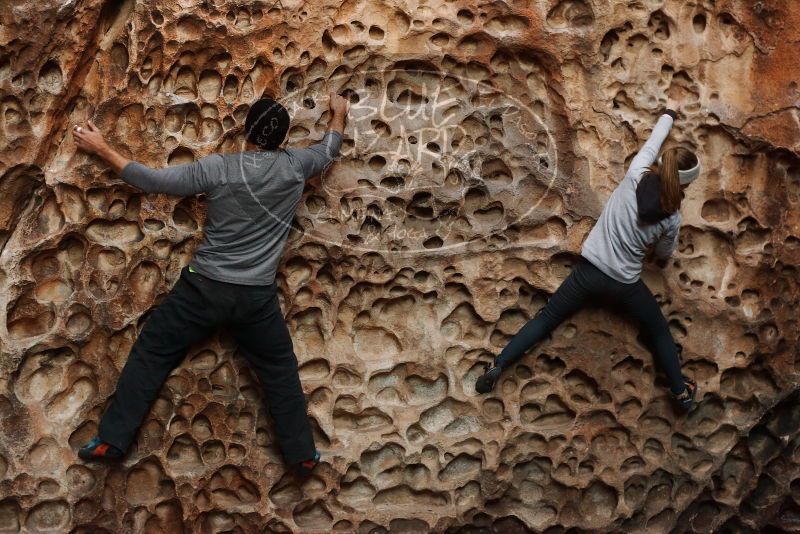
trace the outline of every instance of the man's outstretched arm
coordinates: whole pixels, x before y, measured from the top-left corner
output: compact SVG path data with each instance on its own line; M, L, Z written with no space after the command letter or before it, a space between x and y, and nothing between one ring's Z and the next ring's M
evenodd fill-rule
M339 153L342 141L342 136L345 126L349 109L349 101L334 92L330 92L330 117L327 131L321 141L304 149L292 150L291 154L298 159L303 171L304 177L307 179L320 173Z
M105 161L117 175L121 175L123 168L131 161L120 154L108 145L97 127L92 121L89 121L85 127L75 126L72 133L78 148L88 153L96 155Z
M126 182L149 193L164 193L181 196L187 196L210 191L214 184L213 178L217 173L212 171L213 167L222 165L221 156L213 155L194 162L158 169L154 169L124 157L109 145L93 122L89 121L86 127L76 126L72 131L78 148L101 158Z

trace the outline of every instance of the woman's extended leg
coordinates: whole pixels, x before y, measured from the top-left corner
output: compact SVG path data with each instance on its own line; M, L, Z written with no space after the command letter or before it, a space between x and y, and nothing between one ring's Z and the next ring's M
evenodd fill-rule
M494 363L498 366L507 368L519 359L534 345L543 339L562 322L582 307L588 297L592 293L589 279L592 273L587 273L587 267L582 261L574 269L540 311L520 329L502 351Z
M686 391L686 382L681 373L681 365L677 348L671 333L666 319L661 311L660 307L650 290L642 280L633 283L629 294L619 301L624 310L639 319L644 333L647 337L656 363L666 374L672 394L679 395Z
M525 324L506 346L495 361L495 366L479 379L476 385L476 390L480 393L485 393L492 389L503 370L509 367L518 360L534 345L543 339L562 322L583 306L586 300L594 291L592 283L596 269L585 260L581 260L549 300L545 307L538 312L534 317Z

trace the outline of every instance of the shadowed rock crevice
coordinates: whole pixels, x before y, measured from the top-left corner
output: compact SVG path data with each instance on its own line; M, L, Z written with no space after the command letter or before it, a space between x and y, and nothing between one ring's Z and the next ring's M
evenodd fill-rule
M475 532L792 532L800 525L797 302L800 297L800 146L797 133L797 11L789 0L730 3L549 1L536 3L428 2L143 3L128 0L88 3L10 1L0 20L0 184L0 531L91 533L342 532L370 533ZM293 115L289 144L301 147L321 138L329 118L325 90L335 89L352 103L340 161L306 185L277 279L323 464L304 482L286 473L260 386L228 331L211 332L167 378L124 465L109 468L79 463L74 451L93 436L137 332L188 262L203 232L206 200L142 193L120 181L96 159L77 152L69 128L91 118L123 154L151 166L177 165L242 147L244 117L259 96L279 97ZM682 349L684 372L700 384L699 405L688 417L675 412L635 320L594 306L577 313L503 376L492 395L476 396L473 382L516 331L541 308L575 263L582 242L654 123L669 88L686 102L667 142L696 149L704 172L685 194L679 249L663 271L648 264L643 274Z

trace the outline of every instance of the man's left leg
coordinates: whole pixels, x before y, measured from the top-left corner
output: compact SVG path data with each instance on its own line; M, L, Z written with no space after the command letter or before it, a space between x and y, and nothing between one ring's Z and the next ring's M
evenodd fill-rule
M273 284L270 288L262 287L254 289L250 297L256 301L249 317L243 317L234 324L235 337L242 351L257 374L275 424L275 434L286 463L295 466L301 474L306 466L312 468L318 457L299 376L297 359L293 351L293 344L278 301L277 286ZM313 460L310 464L302 465Z

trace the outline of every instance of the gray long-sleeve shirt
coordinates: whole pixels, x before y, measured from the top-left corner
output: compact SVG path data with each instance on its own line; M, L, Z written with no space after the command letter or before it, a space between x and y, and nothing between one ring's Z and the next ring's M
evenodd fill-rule
M303 192L305 180L319 173L339 154L342 138L338 132L327 131L321 142L307 148L211 155L190 163L155 170L136 162L128 163L121 172L124 181L147 192L187 196L203 192L207 194L208 208L203 240L190 264L192 269L214 280L246 285L269 285L273 282L296 208Z
M634 283L639 280L643 261L647 248L655 242L655 254L661 258L669 258L677 245L681 219L679 210L655 224L643 224L639 222L636 192L637 186L647 169L656 159L662 144L669 133L673 122L673 117L665 113L660 117L649 138L632 161L623 180L614 191L605 206L597 222L590 232L582 247L581 255L610 277L622 283Z

